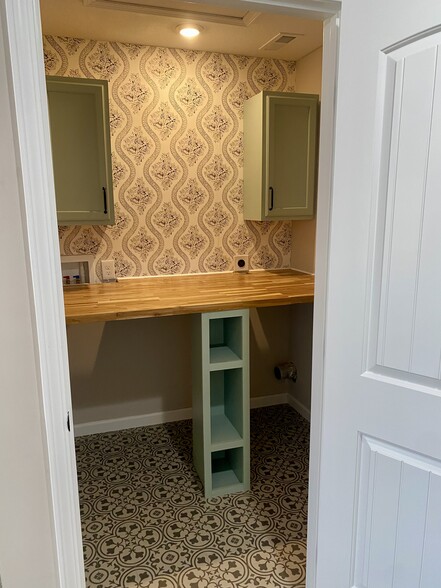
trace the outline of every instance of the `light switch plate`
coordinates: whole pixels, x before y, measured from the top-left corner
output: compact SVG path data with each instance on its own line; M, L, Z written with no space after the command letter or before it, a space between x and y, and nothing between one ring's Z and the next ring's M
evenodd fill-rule
M115 281L116 278L115 273L115 263L113 259L107 259L109 260L104 260L101 262L102 276L102 280L106 282L111 281Z

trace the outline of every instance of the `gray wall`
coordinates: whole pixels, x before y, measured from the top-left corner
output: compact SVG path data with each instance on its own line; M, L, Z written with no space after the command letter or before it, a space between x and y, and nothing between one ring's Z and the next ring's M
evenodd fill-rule
M312 336L313 314L313 304L302 304L293 306L292 311L291 355L293 360L297 367L298 371L297 383L290 385L290 393L294 399L310 412L311 405L311 386L312 364Z
M0 405L0 572L4 588L20 588L27 586L54 588L58 586L55 564L54 538L49 507L49 495L45 436L42 426L42 414L39 381L35 360L36 356L32 315L32 301L30 293L21 210L22 199L19 189L11 123L12 114L9 101L2 23L2 11L0 10L0 192L2 207L0 218L0 257L3 279L0 291L0 305L2 312L0 335L0 372L1 376Z
M74 419L76 425L108 419L120 418L183 409L191 407L191 316L178 316L69 326L68 337ZM291 344L291 307L276 307L251 310L250 323L250 339L251 397L258 397L283 393L287 391L286 387L274 378L273 369L277 362L290 360Z

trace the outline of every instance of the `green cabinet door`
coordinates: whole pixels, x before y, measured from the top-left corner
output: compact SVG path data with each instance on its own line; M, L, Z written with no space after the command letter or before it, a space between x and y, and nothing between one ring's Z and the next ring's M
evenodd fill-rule
M114 215L110 141L107 81L57 77L47 77L47 90L57 209L57 216L59 224L114 224Z
M248 220L308 219L313 217L315 195L318 104L318 96L314 95L270 92L262 92L245 102L244 131L244 217Z

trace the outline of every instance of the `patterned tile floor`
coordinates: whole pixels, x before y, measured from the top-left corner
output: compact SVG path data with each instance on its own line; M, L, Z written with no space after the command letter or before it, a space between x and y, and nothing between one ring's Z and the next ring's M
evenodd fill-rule
M287 586L301 588L305 585L306 534L309 424L290 407L283 405L251 411L251 491L205 500L200 482L192 465L191 446L191 421L186 421L77 438L76 444L87 588L279 588Z

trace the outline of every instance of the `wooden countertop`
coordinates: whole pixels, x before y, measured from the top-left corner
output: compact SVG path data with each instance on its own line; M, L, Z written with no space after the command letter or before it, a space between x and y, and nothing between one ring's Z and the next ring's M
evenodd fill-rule
M314 293L314 276L290 270L275 270L243 273L195 274L178 276L150 277L103 284L68 286L64 288L66 324L86 323L187 314L245 308L274 306L313 302Z

